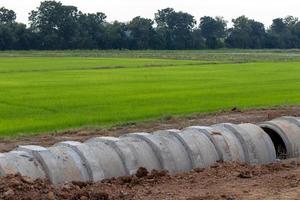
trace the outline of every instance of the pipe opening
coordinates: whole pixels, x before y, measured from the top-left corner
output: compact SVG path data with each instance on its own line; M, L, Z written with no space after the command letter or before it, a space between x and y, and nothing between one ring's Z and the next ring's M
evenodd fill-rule
M279 134L274 130L270 128L266 127L262 127L262 128L270 137L274 145L276 153L276 158L281 159L287 159L287 149L285 144L283 140Z

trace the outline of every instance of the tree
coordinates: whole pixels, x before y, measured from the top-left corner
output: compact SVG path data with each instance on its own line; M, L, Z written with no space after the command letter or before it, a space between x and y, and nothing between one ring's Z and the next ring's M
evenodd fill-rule
M15 22L16 18L16 13L12 10L6 9L5 7L1 7L0 10L0 23L4 24L9 23L11 23Z
M232 20L234 24L233 28L229 29L229 35L226 41L228 47L239 48L264 48L265 46L266 32L263 24L252 19L248 19L247 17L243 16L237 18Z
M155 35L155 31L153 27L154 22L150 19L148 19L140 17L135 17L127 26L128 30L130 34L130 41L131 39L130 45L130 49L149 49L152 47L152 43L154 40Z
M110 24L111 23L106 24L104 35L105 47L107 49L128 49L129 47L129 32L128 32L126 24L116 21L114 21L114 22Z
M298 18L291 16L274 19L272 25L266 31L263 24L252 19L242 16L232 20L234 26L227 30L227 22L221 17L213 17L205 16L200 19L199 27L195 27L196 21L193 16L188 13L175 11L173 8L166 8L158 11L155 15L155 19L153 20L141 17L135 17L129 23L124 23L116 21L111 23L106 21L106 16L103 12L91 13L83 13L74 6L63 5L61 2L53 0L42 1L40 6L31 12L29 18L29 28L24 24L16 22L16 13L4 7L0 8L0 50L13 49L121 49L166 49L170 50L181 49L202 49L206 48L213 49L220 48L225 46L229 48L300 48L300 22Z
M205 41L206 42L202 35L201 31L198 27L197 29L194 29L192 33L192 45L189 47L192 49L205 49L206 47Z
M296 48L300 48L300 21L296 21L298 22L294 25L293 29L293 33L296 38L297 42Z
M32 36L31 31L27 29L25 24L17 23L11 23L7 24L0 24L0 50L24 50L31 49L34 47L32 42Z
M219 48L224 46L224 40L226 36L226 30L227 24L225 20L223 18L219 17L214 18L207 16L205 16L200 19L200 23L199 28L201 32L201 35L204 37L207 48L211 48L214 49Z
M77 45L76 48L101 49L105 48L104 47L105 43L104 39L106 22L105 23L106 16L105 14L101 12L84 14L80 12L79 11L78 24L78 34L76 37L76 41Z
M192 44L192 32L196 22L193 16L187 13L181 12L176 12L174 9L170 8L165 8L167 9L159 10L155 15L155 20L157 24L157 31L160 36L165 43L165 48L168 49L185 49L189 48Z
M31 47L31 34L30 30L27 29L25 24L15 22L16 16L15 12L12 10L7 9L3 7L1 8L0 9L0 50L11 50L15 49L17 50L26 49L30 49Z
M30 14L29 19L30 25L32 30L39 33L43 40L41 48L46 49L65 49L72 48L74 44L73 42L77 32L77 28L78 11L76 7L72 6L64 6L61 2L51 1L43 1L37 9L38 10L33 10Z
M288 29L288 34L287 32L285 36L286 38L286 42L288 46L284 48L299 48L300 46L300 40L299 33L300 23L298 18L296 17L290 16L286 16L288 17L284 18L284 22L286 25Z
M300 46L299 27L300 25L298 19L291 16L289 16L285 18L278 18L274 19L272 24L269 30L268 31L268 38L267 47L270 48L299 48Z

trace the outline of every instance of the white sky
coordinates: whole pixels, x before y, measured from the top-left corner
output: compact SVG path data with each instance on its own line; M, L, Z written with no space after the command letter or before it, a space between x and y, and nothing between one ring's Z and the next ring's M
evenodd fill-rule
M136 16L141 16L153 19L154 17L154 13L159 9L170 7L175 8L175 10L187 12L195 16L195 17L198 22L200 17L205 15L214 16L223 16L228 21L241 15L245 15L250 18L263 22L267 27L272 23L272 19L289 15L300 17L299 9L300 7L300 0L60 0L64 4L77 6L82 12L96 12L98 11L103 12L108 16L107 20L110 21L117 20L125 22L130 20ZM39 6L40 0L0 0L0 7L4 6L15 11L17 14L17 21L27 23L28 15L29 12Z

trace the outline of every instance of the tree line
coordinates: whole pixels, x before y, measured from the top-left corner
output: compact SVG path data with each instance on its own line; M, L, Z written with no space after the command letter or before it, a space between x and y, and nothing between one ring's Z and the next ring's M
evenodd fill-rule
M73 6L64 5L60 2L54 1L43 1L38 8L30 12L29 17L29 26L16 22L16 13L4 7L0 8L0 50L26 50L30 49L45 50L76 49L133 49L137 50L150 49L168 50L197 49L237 48L250 49L273 48L300 48L300 22L297 17L290 16L283 18L276 18L270 27L265 28L264 24L249 18L242 16L232 20L233 26L228 29L227 22L221 17L203 16L197 24L195 17L188 13L182 12L178 12L171 8L162 9L155 13L154 20L141 17L135 17L131 21L126 23L117 21L111 22L106 21L106 16L103 12L91 13L84 13L79 11L77 7Z

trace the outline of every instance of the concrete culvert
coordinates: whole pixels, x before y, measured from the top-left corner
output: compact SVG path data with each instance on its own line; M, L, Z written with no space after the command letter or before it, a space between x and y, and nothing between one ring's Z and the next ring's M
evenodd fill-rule
M283 118L278 118L271 121L263 122L265 123L260 123L259 125L270 137L271 138L276 150L276 154L278 158L282 159L299 157L300 137L300 128L298 123L299 119L298 118L288 117L281 117Z
M131 146L127 144L123 141L118 138L112 137L97 137L89 140L85 143L104 143L108 145L115 150L118 154L126 171L127 176L128 175L132 175L135 174L138 169L142 164L139 161L135 154L130 147Z
M299 117L285 116L278 119L283 119L291 122L295 124L300 127L300 118Z
M175 163L177 167L176 172L181 172L191 170L193 167L193 163L190 154L189 149L188 149L186 144L182 138L178 137L180 132L181 131L173 129L171 130L166 130L154 132L153 135L155 137L162 141L161 143L163 146L167 146L167 150L166 153L170 152L171 156ZM185 164L182 163L185 162Z
M190 159L191 164L192 168L204 168L212 165L219 161L220 159L214 144L211 141L207 135L194 128L188 128L181 131L176 131L172 130L164 131L160 131L156 132L156 133L164 135L168 135L177 138L178 142L179 140L185 148L187 152Z
M70 141L68 142L63 142L56 144L62 146L69 146L80 155L81 160L83 161L86 168L88 172L90 181L98 181L114 177L123 176L127 175L126 171L124 167L121 159L117 153L110 146L103 143L82 143Z
M44 178L46 178L46 175L40 163L29 153L22 151L10 151L12 152L4 153L0 154L0 176L5 176L7 175L20 173L23 176L29 177L33 179Z
M206 128L207 131L209 131L211 135L212 135L216 142L216 144L222 153L223 161L230 161L247 162L247 160L243 147L241 143L234 133L226 128L223 124L220 124L212 126L212 128Z
M189 159L188 154L185 149L181 142L175 137L171 137L167 135L159 134L137 133L132 133L134 134L130 134L126 135L126 137L130 137L137 138L143 140L149 144L154 152L160 163L160 165L163 169L167 170L171 173L181 172L191 170L190 160Z
M198 132L201 136L199 137L203 137L206 138L205 140L208 138L210 141L212 145L213 143L214 148L212 150L217 152L217 157L216 161L224 161L223 155L222 151L219 146L216 139L214 138L212 134L213 130L211 127L201 126L190 126L192 127L188 127L182 130L185 130L183 131L190 130L197 130ZM204 137L205 135L206 137Z
M175 172L173 173L179 172L183 172L191 170L193 168L190 157L184 144L176 136L172 134L161 133L157 133L155 134L151 134L150 138L151 137L153 141L158 147L163 157L166 156L165 161L167 162L167 160L171 159L173 163L167 163L171 165L175 166L173 171L169 170L171 172ZM170 130L170 132L168 133L173 133L177 132L178 133L176 130ZM168 170L166 167L165 169Z
M133 167L130 169L131 173L135 173L140 167L146 168L148 171L152 171L154 169L158 170L162 170L163 169L155 153L149 144L145 141L137 137L129 137L130 134L127 134L120 137L120 142L124 143L128 145L133 155L135 160L133 164Z
M267 164L272 163L276 161L276 155L275 148L271 139L268 134L265 133L263 129L262 129L258 126L253 124L245 123L247 124L243 124L237 125L241 128L240 130L241 132L243 128L243 130L242 134L249 147L249 150L254 152L253 153L254 157L252 161L249 162L252 164Z
M77 181L89 181L88 174L84 165L81 159L77 153L71 148L64 146L54 146L47 148L31 145L26 146L20 146L16 149L19 151L23 151L27 152L31 154L41 163L42 167L50 181L54 184L61 184L66 182Z
M254 125L245 124L241 125L237 125L228 123L218 125L232 132L239 141L242 147L243 153L244 151L245 161L249 164L265 164L273 162L276 160L275 151L274 146L273 146L270 138L258 127Z

